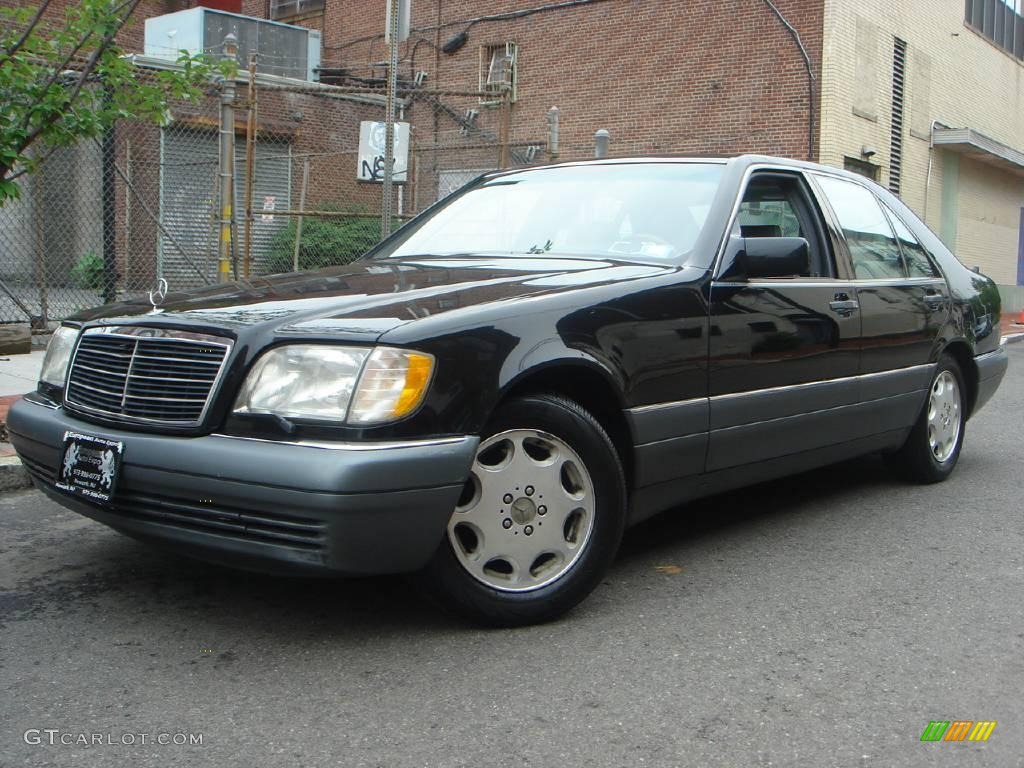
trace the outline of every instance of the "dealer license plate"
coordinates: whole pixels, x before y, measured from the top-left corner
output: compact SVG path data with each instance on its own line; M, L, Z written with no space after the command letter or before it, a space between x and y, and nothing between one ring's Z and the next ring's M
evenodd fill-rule
M124 443L70 431L64 433L64 447L56 487L64 492L96 502L106 503L110 501L115 491L123 455Z

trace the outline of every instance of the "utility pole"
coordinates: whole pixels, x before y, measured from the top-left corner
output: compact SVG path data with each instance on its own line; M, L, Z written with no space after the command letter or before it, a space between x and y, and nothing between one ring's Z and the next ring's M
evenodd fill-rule
M499 126L499 168L504 169L509 167L511 125L511 90L507 89L502 92L500 105Z
M102 190L103 270L103 286L102 297L105 304L116 301L117 265L116 247L117 243L116 212L116 180L114 166L116 159L116 127L112 124L104 130L101 143L102 165ZM104 86L102 98L108 103L111 97L110 90Z
M382 240L391 234L392 226L395 121L398 59L398 44L408 38L410 22L410 0L388 0L385 38L388 45L389 57L386 97L384 172L382 190L381 233Z
M253 198L255 169L254 162L255 136L257 124L257 96L255 80L257 59L256 54L252 53L249 60L248 107L246 141L245 211L245 224L244 229L245 237L244 260L243 274L246 279L250 278L253 217Z
M230 281L232 254L232 236L234 213L234 151L235 147L234 118L235 82L233 78L224 78L222 83L220 125L219 131L220 145L220 197L221 211L219 224L220 236L219 241L218 282L226 282ZM237 59L237 38L230 32L223 40L223 54L225 58Z

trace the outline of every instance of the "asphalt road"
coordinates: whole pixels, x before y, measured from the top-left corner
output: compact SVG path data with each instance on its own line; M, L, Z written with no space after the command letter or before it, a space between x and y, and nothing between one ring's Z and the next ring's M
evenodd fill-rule
M1010 347L1011 369L997 397L969 424L964 454L952 480L919 488L895 478L878 456L703 501L632 530L607 581L582 607L557 624L514 631L478 631L438 614L399 578L336 583L277 579L242 574L165 555L75 515L30 492L0 498L0 718L0 765L416 766L1024 766L1024 528L1021 473L1024 448L1024 345ZM922 743L919 739L930 720L997 720L988 743ZM202 735L202 746L143 744L161 733ZM60 745L83 734L115 744Z

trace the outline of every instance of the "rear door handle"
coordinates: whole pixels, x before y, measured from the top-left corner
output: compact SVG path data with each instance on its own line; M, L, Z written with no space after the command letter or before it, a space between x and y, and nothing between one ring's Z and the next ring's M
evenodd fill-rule
M940 293L929 293L924 296L924 302L927 308L931 310L935 310L944 306L946 302L946 297Z

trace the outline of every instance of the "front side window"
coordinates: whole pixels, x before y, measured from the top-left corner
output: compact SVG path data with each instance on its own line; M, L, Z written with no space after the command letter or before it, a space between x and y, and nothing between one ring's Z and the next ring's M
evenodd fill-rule
M856 183L829 176L817 175L816 179L824 192L842 228L849 250L856 279L888 279L905 277L900 248L886 217L875 197L869 190Z
M509 173L485 179L461 194L455 194L431 215L413 223L372 257L379 258L467 255L534 256L538 254L610 258L646 262L683 263L693 249L704 226L724 168L720 164L672 163L626 163L622 164L553 168Z
M736 221L738 228L734 233L745 239L781 237L802 238L808 240L809 254L808 271L801 276L807 277L830 277L834 275L832 260L818 237L815 221L818 217L817 211L810 201L804 184L795 176L789 174L771 173L762 173L753 175L742 197Z

